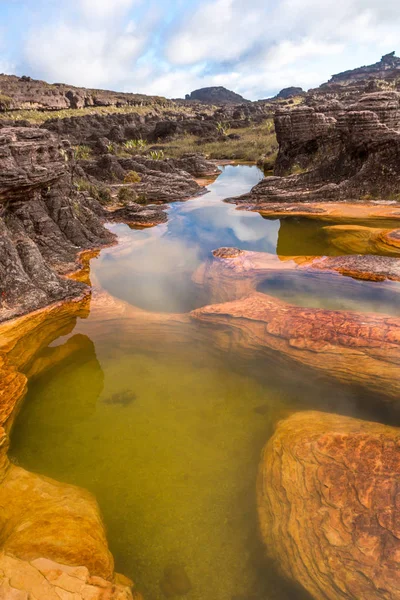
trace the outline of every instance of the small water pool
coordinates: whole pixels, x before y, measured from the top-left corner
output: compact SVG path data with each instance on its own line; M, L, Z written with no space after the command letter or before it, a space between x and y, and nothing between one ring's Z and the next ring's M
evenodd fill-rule
M79 321L71 334L55 342L41 353L48 358L66 343L74 347L54 367L29 381L29 391L16 423L12 439L11 457L25 468L87 488L95 494L102 509L117 570L133 578L147 600L160 600L166 597L161 583L166 569L184 569L190 582L187 600L306 600L307 594L283 581L265 558L257 532L255 485L259 456L277 421L294 411L311 408L379 419L369 395L306 373L285 361L245 360L233 354L222 356L197 339L183 349L170 343L168 354L155 347L151 351L122 327L109 328L106 335L99 328L91 329L90 319ZM205 304L207 297L192 283L192 273L219 246L233 246L276 254L282 247L282 227L279 221L267 220L257 214L239 211L222 199L246 192L263 177L255 166L227 166L205 196L169 206L169 223L151 229L133 230L124 225L111 226L122 242L117 247L104 250L91 264L92 279L114 296L149 311L184 312ZM261 284L260 290L300 304L357 310L393 310L397 291L388 290L383 294L375 284L352 285L350 279L339 276L321 280L317 278L276 276ZM302 249L308 254L321 249L315 227L305 222L291 229L292 248ZM290 244L286 241L282 252L287 254Z

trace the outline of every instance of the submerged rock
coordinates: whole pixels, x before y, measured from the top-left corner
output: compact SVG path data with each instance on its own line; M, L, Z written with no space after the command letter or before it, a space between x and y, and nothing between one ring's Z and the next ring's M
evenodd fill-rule
M398 375L400 360L400 318L377 314L359 314L355 312L305 308L293 305L260 293L254 293L238 300L207 306L190 312L193 319L214 328L214 343L224 350L234 349L238 352L253 356L257 353L275 361L279 355L345 383L362 386L397 406L400 393L400 381Z
M182 596L187 594L192 590L192 586L185 569L182 565L177 564L173 564L166 567L164 571L164 576L160 583L161 589L164 595L168 598L176 596Z
M260 529L267 553L287 577L301 584L318 600L359 600L363 598L370 600L397 600L400 596L400 589L398 580L400 547L398 484L400 469L400 429L337 415L306 411L292 416L279 424L274 435L264 449L259 469L257 496Z
M112 396L107 397L104 401L105 404L127 406L134 402L137 398L137 394L130 390L125 390L123 391L114 393Z

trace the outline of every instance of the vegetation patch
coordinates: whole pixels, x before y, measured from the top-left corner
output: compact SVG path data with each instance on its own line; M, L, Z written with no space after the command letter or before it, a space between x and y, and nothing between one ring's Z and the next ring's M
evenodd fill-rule
M137 195L135 191L131 188L127 187L121 187L118 193L118 202L124 205L130 204L136 201L137 197Z
M137 172L132 170L127 173L124 178L124 183L127 184L131 184L140 183L141 181L141 176Z
M272 119L269 119L261 124L239 129L226 129L227 135L219 137L214 141L205 141L200 137L192 135L186 135L178 137L172 141L163 143L162 147L165 157L180 158L186 154L191 154L201 152L209 159L218 159L235 160L247 162L260 162L260 164L267 162L273 165L277 154L278 148L274 127ZM233 134L232 138L227 136ZM157 144L153 147L157 149Z
M12 98L6 95L0 93L0 111L5 111L10 109L12 102Z
M93 198L99 202L103 205L107 205L111 203L112 197L110 191L107 187L100 186L96 186L91 183L87 180L83 179L78 179L75 183L76 191L82 192L86 192Z
M74 152L74 156L76 160L87 160L91 157L92 153L92 151L90 147L85 145L78 145L73 148Z

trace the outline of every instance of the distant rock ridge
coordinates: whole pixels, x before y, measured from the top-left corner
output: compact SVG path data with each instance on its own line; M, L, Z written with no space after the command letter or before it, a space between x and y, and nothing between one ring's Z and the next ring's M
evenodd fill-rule
M77 87L61 83L50 84L44 81L36 80L26 76L20 77L13 75L0 74L0 112L11 110L50 110L77 109L86 107L111 106L121 107L126 106L159 105L166 105L169 101L164 98L156 96L147 96L143 94L127 93Z
M284 88L274 97L277 99L288 99L293 97L298 96L304 95L304 91L301 87L289 86L291 87Z
M197 89L186 95L185 99L188 100L214 104L241 104L248 101L238 94L229 90L222 86L216 86L212 87L208 87Z
M383 56L380 61L372 65L364 66L351 70L349 70L333 75L328 84L333 83L339 83L351 80L356 80L370 78L385 78L389 75L396 74L400 76L400 58L396 57L394 51Z

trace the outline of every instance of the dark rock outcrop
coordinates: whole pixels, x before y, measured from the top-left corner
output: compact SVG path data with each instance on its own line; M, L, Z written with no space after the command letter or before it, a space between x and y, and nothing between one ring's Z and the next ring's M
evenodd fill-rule
M144 202L159 202L164 203L182 200L204 193L204 188L199 185L188 172L175 166L175 160L157 160L138 155L131 158L116 156L109 154L105 154L94 160L78 162L87 176L91 177L98 181L109 183L123 183L132 171L138 175L140 180L134 186L135 194L141 197ZM205 168L209 170L213 169L215 175L218 171L212 163L208 163L208 168L204 161L193 160L187 162L195 170ZM181 159L177 164L185 165L185 160Z
M187 94L185 99L189 101L194 101L218 105L219 104L240 104L247 101L242 96L229 90L222 86L201 88L191 92L190 94Z
M13 128L2 130L0 141L0 302L0 320L13 317L28 311L42 307L52 302L82 294L84 290L84 284L59 276L76 270L78 253L84 249L95 248L113 242L113 237L104 227L93 209L94 202L77 193L73 188L69 163L71 156L68 147L47 131L35 129Z
M293 97L298 96L304 95L304 90L300 87L291 86L283 89L274 97L277 99L285 99L285 100Z
M263 451L259 471L257 494L260 529L267 553L287 577L301 584L318 600L359 600L363 598L370 600L397 600L399 596L398 574L400 547L398 488L398 475L400 468L400 429L337 415L306 411L295 414L279 424L274 435Z
M88 289L83 282L66 277L79 269L78 255L85 250L92 250L114 242L114 237L103 225L105 221L124 222L134 226L153 226L167 221L167 214L162 207L152 205L188 199L205 191L192 176L216 175L218 171L214 164L197 155L177 160L155 160L144 156L124 157L105 154L76 162L68 142L61 142L57 136L45 129L17 127L1 129L0 142L0 321L12 318L55 302L86 294ZM117 194L122 190L128 193L120 199L120 207L108 210L97 201L99 185L111 189ZM130 175L137 183L129 181Z

